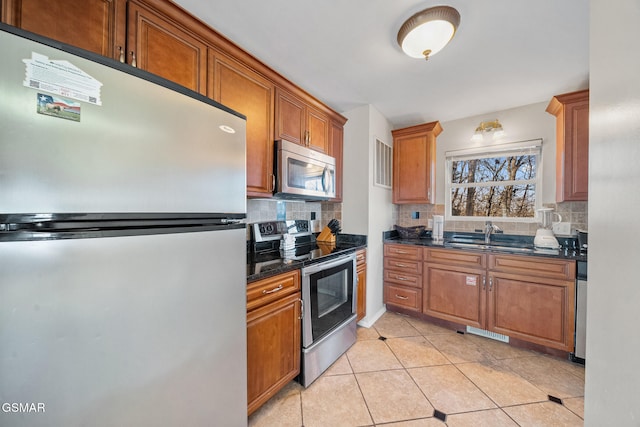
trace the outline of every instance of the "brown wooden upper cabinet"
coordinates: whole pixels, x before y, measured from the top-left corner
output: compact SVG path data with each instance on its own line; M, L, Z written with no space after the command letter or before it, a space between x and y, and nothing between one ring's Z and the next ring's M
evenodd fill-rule
M118 59L120 51L116 47L121 46L124 54L125 38L125 26L126 0L55 0L3 0L1 13L2 22L102 55Z
M575 92L554 96L545 110L557 118L556 130L556 201L588 201L588 162L589 140L589 89Z
M393 141L393 203L398 204L426 203L430 204L434 203L435 195L435 169L436 137L443 131L439 121L428 123L392 131Z
M343 149L344 127L345 121L341 120L342 121L331 120L330 137L330 147L329 154L336 159L336 178L335 189L336 197L332 201L337 202L341 202L343 193Z
M127 31L127 51L126 62L137 67L158 75L206 96L207 84L207 44L201 39L157 12L134 1L129 1L128 8Z
M247 195L258 197L270 196L274 190L273 185L274 177L273 173L274 147L273 133L274 121L273 111L275 87L273 83L256 72L230 57L210 48L209 59L209 71L212 75L209 79L210 84L209 95L212 99L237 111L247 117L246 129L247 175Z
M329 143L330 119L328 115L306 102L302 98L281 89L276 89L276 128L275 139L284 139L316 150L325 153L329 153Z
M4 0L2 4L2 21L29 31L121 61L158 75L202 94L206 94L207 44L184 26L178 24L179 20L174 19L179 10L167 2L164 11L160 12L136 1L116 0L55 0Z
M346 119L329 108L171 1L155 0L0 0L0 19L5 23L121 61L158 75L208 97L246 116L247 156L247 197L271 197L274 189L274 139L286 139L336 157L336 198L332 201L342 201L342 159L343 129Z

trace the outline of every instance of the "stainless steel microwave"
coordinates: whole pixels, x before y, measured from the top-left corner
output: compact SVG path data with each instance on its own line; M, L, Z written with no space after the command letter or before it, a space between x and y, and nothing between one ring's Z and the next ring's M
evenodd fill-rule
M275 146L276 189L273 197L285 199L316 200L326 200L335 198L335 182L336 176L335 171L336 165L335 158L289 141L283 140L277 140Z

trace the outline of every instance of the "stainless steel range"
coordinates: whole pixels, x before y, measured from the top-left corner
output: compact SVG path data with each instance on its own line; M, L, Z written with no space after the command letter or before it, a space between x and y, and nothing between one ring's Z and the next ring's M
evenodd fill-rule
M277 269L294 262L301 267L302 281L303 315L302 324L301 372L298 380L305 388L316 379L347 350L356 342L356 300L357 290L355 249L350 251L335 245L328 245L316 242L315 237L309 230L309 221L275 221L252 224L254 260L254 272L269 268Z
M304 309L302 343L302 362L300 378L300 382L304 387L308 386L316 379L356 342L356 294L356 261L355 252L302 268L302 296Z

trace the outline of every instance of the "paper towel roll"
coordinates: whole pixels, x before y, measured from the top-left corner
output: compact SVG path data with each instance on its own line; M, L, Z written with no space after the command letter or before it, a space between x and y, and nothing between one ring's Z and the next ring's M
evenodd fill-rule
M433 215L433 224L432 239L438 241L443 240L444 228L444 216L440 215Z

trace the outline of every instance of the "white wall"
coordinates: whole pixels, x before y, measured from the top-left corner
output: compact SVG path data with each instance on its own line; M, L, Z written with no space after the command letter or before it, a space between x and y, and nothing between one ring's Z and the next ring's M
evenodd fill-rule
M541 138L543 139L543 180L542 199L543 203L555 203L555 137L556 121L555 117L545 111L548 101L477 116L441 123L444 131L437 137L436 150L436 204L445 204L445 152L450 151ZM499 119L507 135L495 142L489 134L484 142L476 143L471 142L470 139L480 122ZM551 97L558 94L549 94L549 101Z
M637 0L621 0L614 3L592 0L590 32L590 76L589 223L588 288L585 411L585 426L640 426L640 334L637 329L640 318L640 270L638 266L638 251L640 199L638 187L640 180L640 60L637 43L640 38L640 7Z
M342 114L348 119L344 129L343 156L343 184L342 231L346 233L359 234L368 234L369 193L367 189L369 172L368 152L369 130L369 106L366 105Z
M367 105L341 114L349 119L345 126L344 143L344 160L343 179L343 191L342 228L344 233L366 234L368 238L367 259L367 293L366 297L367 315L359 324L366 326L371 326L385 310L383 302L383 267L382 263L383 251L382 232L390 230L393 224L392 211L392 196L390 190L373 185L375 142L376 138L392 145L391 129L387 120L373 106Z

